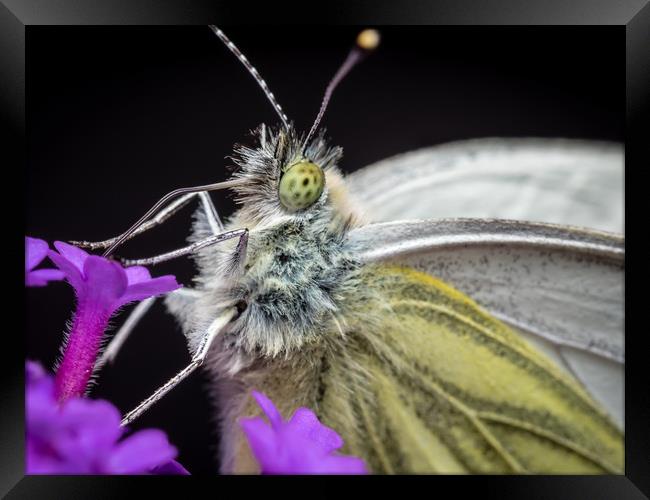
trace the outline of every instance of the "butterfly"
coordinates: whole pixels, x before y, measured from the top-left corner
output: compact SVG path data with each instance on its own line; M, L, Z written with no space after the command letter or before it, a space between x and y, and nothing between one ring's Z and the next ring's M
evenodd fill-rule
M259 413L249 395L252 388L266 393L286 415L302 405L314 409L322 422L342 434L346 453L362 457L373 472L382 473L623 473L622 394L623 332L622 302L624 237L584 226L620 231L621 215L610 209L618 203L622 150L613 144L558 140L489 140L465 141L415 152L372 165L344 178L337 167L342 149L329 144L318 125L335 85L378 41L376 32L365 32L327 90L319 116L309 132L301 133L295 129L256 70L219 28L211 27L259 83L283 123L278 127L260 126L255 133L255 147L237 147L232 158L239 168L228 181L173 191L120 237L86 246L108 247L107 256L128 239L159 224L192 200L200 201L189 246L154 258L126 261L131 264L153 264L184 255L194 255L198 271L195 286L170 294L164 302L182 325L193 358L191 364L124 418L127 424L200 365L208 372L219 411L222 472L252 472L257 468L238 425L238 418ZM233 190L239 208L224 226L206 192L221 189ZM119 332L102 359L111 358L132 326ZM130 326L148 310L151 300L135 308ZM426 220L433 214L455 218ZM478 219L476 199L482 200Z

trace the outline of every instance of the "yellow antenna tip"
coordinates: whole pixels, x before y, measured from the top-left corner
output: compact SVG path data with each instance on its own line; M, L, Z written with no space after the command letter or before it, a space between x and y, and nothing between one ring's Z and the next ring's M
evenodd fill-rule
M359 47L364 50L374 50L379 44L381 39L380 34L377 30L371 29L368 29L361 31L357 37L356 42Z

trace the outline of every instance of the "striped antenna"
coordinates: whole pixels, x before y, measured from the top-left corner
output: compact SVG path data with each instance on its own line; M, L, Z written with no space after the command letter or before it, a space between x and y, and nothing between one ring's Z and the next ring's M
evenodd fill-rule
M345 60L327 86L318 114L303 144L302 150L304 156L304 151L317 130L334 90L337 86L356 64L360 62L367 54L375 49L379 45L380 37L378 30L366 29L358 34L355 45L352 49Z
M284 112L265 82L256 69L248 60L245 56L229 38L215 25L209 25L210 28L236 57L244 66L253 77L261 88L272 105L274 109L281 119L286 130L289 129L288 119Z

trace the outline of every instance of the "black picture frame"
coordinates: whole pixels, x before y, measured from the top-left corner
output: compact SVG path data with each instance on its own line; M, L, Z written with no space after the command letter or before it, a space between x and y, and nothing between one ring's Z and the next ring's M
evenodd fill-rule
M609 24L625 26L627 45L626 67L627 81L626 174L649 163L642 128L646 128L649 84L650 7L641 0L592 5L585 1L543 3L530 1L523 2L482 2L480 10L470 1L450 3L400 2L399 10L390 2L356 2L346 7L331 5L319 7L319 22L330 23L379 25L386 23L415 24L457 24L588 25ZM223 2L197 2L193 9L170 2L142 5L137 2L86 2L83 6L65 1L40 2L39 1L6 1L0 8L0 40L2 44L3 106L7 118L7 153L15 153L18 166L25 163L25 31L28 26L39 24L207 24L213 21L228 24L241 20L240 15L246 14L246 22L277 21L303 24L296 10L269 5L249 10L241 3L236 8ZM409 479L415 482L432 480L445 483L460 492L468 487L490 488L500 498L643 498L650 493L649 433L650 409L647 394L648 370L641 338L627 336L626 383L626 476L570 477L565 476L442 478L414 477ZM24 408L24 350L19 340L1 352L4 357L2 393L3 408L0 424L0 441L4 450L0 481L0 493L9 492L9 498L69 498L73 496L108 498L125 492L136 478L96 477L24 477ZM18 227L11 240L12 253L23 258L22 228ZM22 279L15 273L17 289L22 289ZM185 488L180 480L174 480L173 488ZM626 295L626 317L632 303ZM236 483L243 478L218 478ZM172 482L164 478L165 488ZM387 478L380 478L378 483L386 483ZM368 482L376 478L364 478Z

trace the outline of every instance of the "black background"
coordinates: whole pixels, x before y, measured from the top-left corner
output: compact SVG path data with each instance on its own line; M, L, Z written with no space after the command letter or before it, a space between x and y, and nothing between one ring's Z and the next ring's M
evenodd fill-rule
M227 178L228 155L234 142L250 142L245 134L261 122L276 123L274 112L252 79L206 26L192 27L29 27L27 31L27 234L49 240L102 239L122 232L163 194L177 187L214 182ZM623 27L397 27L383 29L383 46L353 71L337 90L323 121L331 139L344 148L343 171L350 171L390 155L452 140L491 136L548 136L624 140L625 40ZM358 30L352 27L223 28L257 67L296 126L308 129L317 111L326 84L344 58ZM171 317L158 305L143 321L114 364L103 371L92 396L110 399L125 413L189 361L183 338ZM139 419L133 428L160 427L180 450L180 460L193 474L215 472L216 435L212 428L201 374L195 374ZM73 294L66 284L55 283L46 288L27 290L27 355L52 367L73 303ZM122 251L125 256L146 256L183 245L191 212L188 208L164 226L129 243ZM171 262L153 270L153 275L172 273L189 286L193 269L189 262ZM212 198L226 214L234 206L226 196L217 192Z

